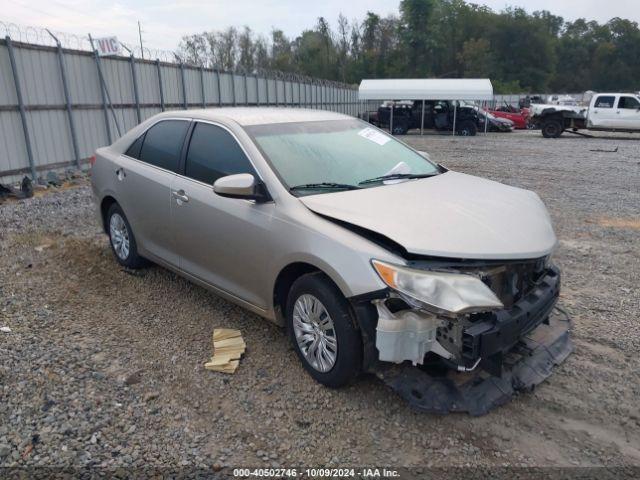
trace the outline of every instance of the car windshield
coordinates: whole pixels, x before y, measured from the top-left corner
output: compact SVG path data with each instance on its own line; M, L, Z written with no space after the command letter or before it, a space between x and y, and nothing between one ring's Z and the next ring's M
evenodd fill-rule
M362 121L355 120L344 120L267 124L246 127L247 132L251 135L285 186L297 195L307 195L348 189L373 187L385 184L384 180L370 181L375 178L389 175L400 181L405 178L417 178L439 174L438 167L416 152L394 138Z

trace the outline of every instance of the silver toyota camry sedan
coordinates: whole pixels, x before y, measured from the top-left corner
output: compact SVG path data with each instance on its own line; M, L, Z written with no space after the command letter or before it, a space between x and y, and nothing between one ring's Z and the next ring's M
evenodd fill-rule
M142 268L150 261L172 270L263 317L284 326L305 369L320 383L333 387L343 386L364 371L396 379L396 389L425 402L414 377L410 388L397 369L425 372L434 362L452 371L483 371L503 380L509 354L533 338L540 329L558 326L553 311L559 292L560 274L549 259L557 242L546 208L535 193L446 169L397 139L353 117L324 111L276 108L223 108L161 113L140 124L110 146L98 149L91 173L98 215L118 262L126 268ZM544 342L562 353L544 360L549 364L559 363L569 349L565 327ZM511 370L511 384L516 386L517 370Z

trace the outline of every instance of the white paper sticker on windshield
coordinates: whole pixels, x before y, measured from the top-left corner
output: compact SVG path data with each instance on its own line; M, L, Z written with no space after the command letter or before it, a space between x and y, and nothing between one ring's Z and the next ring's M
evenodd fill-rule
M390 139L389 137L378 131L372 128L368 127L357 133L361 136L381 146L386 144Z

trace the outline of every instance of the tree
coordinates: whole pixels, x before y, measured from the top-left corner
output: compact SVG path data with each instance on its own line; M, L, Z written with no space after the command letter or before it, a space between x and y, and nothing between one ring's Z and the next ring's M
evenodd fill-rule
M271 51L271 68L276 70L285 71L290 71L292 64L292 52L291 43L281 30L274 29L272 32L272 36L271 40L272 44Z
M253 72L256 63L255 59L256 47L253 40L253 35L251 29L247 26L245 26L243 32L238 37L239 61L239 67L246 72Z
M432 58L431 57L434 50L435 39L430 28L432 18L436 5L436 0L402 0L400 4L401 24L401 34L404 45L407 58L407 63L406 68L410 76L423 77L431 73Z
M240 68L246 71L269 69L302 74L320 78L356 83L365 78L426 77L490 77L496 91L540 93L551 89L556 92L580 92L588 89L605 90L637 90L640 73L640 30L636 22L615 18L604 24L580 19L565 23L563 18L544 10L527 13L523 8L508 8L499 12L462 0L401 0L399 15L381 16L369 10L361 21L349 21L342 15L338 15L335 32L326 18L320 17L312 29L306 29L291 39L275 27L268 39L254 34L248 26L238 31L234 26L220 32L207 32L183 37L179 46L179 56L185 62L228 69Z
M462 50L458 55L458 60L461 64L463 76L470 78L490 78L494 69L494 60L489 41L483 37L478 39L470 39L463 43Z

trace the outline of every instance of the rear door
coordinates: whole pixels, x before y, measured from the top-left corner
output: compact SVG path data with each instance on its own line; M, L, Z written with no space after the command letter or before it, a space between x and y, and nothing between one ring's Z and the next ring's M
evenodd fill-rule
M615 124L616 128L628 130L640 130L640 101L635 97L631 95L621 95L618 100L616 111L616 119Z
M589 119L590 127L601 128L615 128L616 118L616 112L614 108L617 99L615 95L598 95L595 99L593 105L589 112Z
M121 158L121 165L114 174L118 176L122 187L119 201L128 219L142 254L157 259L162 260L174 266L178 266L178 256L175 251L175 241L170 224L171 192L170 187L179 165L180 155L191 120L177 119L167 119L155 124L136 140Z
M184 172L175 177L172 189L172 222L179 254L181 270L257 307L266 308L268 301L266 269L271 243L270 226L275 203L256 204L252 201L221 197L213 192L213 184L218 178L232 174L249 173L260 179L248 156L233 134L222 125L205 122L195 122L185 157Z

